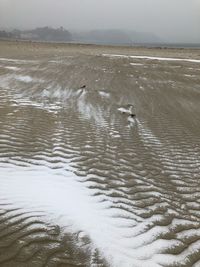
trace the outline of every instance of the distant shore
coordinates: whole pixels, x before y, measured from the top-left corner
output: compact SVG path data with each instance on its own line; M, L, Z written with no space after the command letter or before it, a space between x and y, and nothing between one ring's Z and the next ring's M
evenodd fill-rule
M30 57L28 58L34 57L34 58L56 53L61 56L69 53L79 55L77 54L97 55L105 53L123 54L129 56L133 55L146 56L156 56L171 57L184 58L195 59L200 60L200 48L195 48L187 47L183 48L179 47L170 47L138 46L119 46L90 44L74 43L73 42L67 43L45 42L22 40L0 39L0 57Z

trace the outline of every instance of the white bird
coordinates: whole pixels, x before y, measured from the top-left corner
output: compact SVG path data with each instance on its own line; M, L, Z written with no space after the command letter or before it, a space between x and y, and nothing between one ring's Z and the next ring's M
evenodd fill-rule
M135 117L136 116L134 110L134 106L132 104L129 104L122 106L118 108L118 112L119 110L122 114L126 114L132 116L130 117Z

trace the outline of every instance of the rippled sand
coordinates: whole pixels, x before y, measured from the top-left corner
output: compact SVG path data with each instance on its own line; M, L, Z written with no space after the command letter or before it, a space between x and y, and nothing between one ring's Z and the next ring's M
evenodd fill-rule
M104 47L81 45L67 45L12 42L0 42L0 267L70 267L75 266L110 267L200 267L200 104L200 50L154 49L119 47ZM134 105L133 111L136 116L130 116L128 105Z

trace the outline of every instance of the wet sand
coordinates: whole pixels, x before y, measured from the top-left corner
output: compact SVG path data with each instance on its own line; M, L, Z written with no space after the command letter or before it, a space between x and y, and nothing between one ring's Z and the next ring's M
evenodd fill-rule
M0 267L55 267L87 266L98 267L200 267L200 262L200 111L200 49L155 49L82 45L73 45L0 41ZM128 105L134 105L133 112L137 116L131 116Z

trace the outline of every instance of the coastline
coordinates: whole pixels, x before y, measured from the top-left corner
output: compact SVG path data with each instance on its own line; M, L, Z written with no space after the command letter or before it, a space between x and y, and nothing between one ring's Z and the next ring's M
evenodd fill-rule
M200 48L190 48L160 47L129 46L105 45L74 43L67 43L45 42L40 42L24 40L10 40L0 39L0 56L15 57L19 54L20 57L24 55L30 57L44 56L50 53L57 53L60 55L68 53L79 54L95 55L112 53L115 54L122 54L126 56L144 56L171 57L182 58L195 59L200 60ZM18 51L22 49L24 51Z

